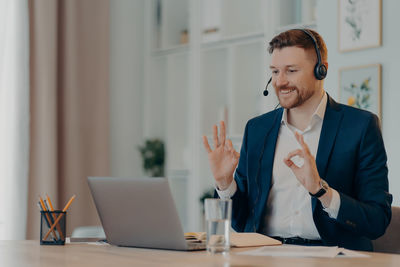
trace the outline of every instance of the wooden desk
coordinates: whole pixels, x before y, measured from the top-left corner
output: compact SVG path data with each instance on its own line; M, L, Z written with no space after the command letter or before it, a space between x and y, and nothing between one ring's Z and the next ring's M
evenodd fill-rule
M0 241L0 266L52 266L56 267L61 266L110 266L114 267L125 266L220 266L224 267L233 266L278 266L285 267L290 266L303 267L334 267L355 267L360 266L364 267L375 266L383 267L390 266L400 266L400 255L393 254L371 253L366 253L372 256L368 258L335 258L331 259L321 258L291 258L247 256L236 255L237 249L234 249L230 255L226 257L219 255L209 255L205 251L197 252L184 252L120 247L105 245L68 244L64 246L40 246L39 241L35 240L27 241Z

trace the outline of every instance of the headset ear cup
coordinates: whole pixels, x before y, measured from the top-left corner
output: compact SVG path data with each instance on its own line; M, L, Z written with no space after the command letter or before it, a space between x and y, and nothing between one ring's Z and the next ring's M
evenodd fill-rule
M315 76L318 80L322 80L326 77L327 73L327 69L325 65L323 64L317 64L315 67L314 72Z

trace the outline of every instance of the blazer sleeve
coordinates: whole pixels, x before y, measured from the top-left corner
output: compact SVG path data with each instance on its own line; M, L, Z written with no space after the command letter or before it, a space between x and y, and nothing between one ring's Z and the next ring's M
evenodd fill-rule
M340 192L340 200L341 202L337 219L340 224L347 229L360 235L365 236L370 239L375 239L383 235L391 219L391 210L392 196L388 191L388 179L387 158L381 133L378 119L376 115L372 115L367 122L361 138L356 165L356 173L354 181L355 196L349 196Z
M237 189L235 193L232 197L232 228L239 232L243 232L245 227L248 216L249 211L248 202L248 179L247 175L248 161L247 146L249 121L246 125L243 138L240 154L239 162L234 177L237 184Z

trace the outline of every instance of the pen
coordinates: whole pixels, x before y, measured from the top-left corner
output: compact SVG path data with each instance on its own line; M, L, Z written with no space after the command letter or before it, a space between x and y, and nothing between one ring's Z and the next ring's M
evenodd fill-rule
M63 213L59 215L51 227L46 234L44 238L45 239L47 238L50 233L58 223L64 214ZM66 211L69 207L75 198L77 196L73 195L66 205L63 210L63 212L67 212Z
M54 209L49 196L46 193L46 200L47 200L46 202L49 206L50 207L50 211L54 212ZM56 227L58 232L61 239L62 240L64 240L64 236L61 229L59 224L57 224ZM52 212L52 216L54 220L56 219L56 215L53 213Z

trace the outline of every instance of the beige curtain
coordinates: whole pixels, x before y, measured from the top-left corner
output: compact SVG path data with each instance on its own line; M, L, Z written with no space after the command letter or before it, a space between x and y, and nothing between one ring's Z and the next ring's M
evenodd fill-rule
M86 176L109 176L109 97L108 93L109 79L109 0L29 0L30 15L30 86L31 90L30 111L31 120L30 131L30 163L28 209L27 239L39 239L39 226L40 218L37 204L39 195L49 194L56 207L61 209L72 195L76 194L76 199L67 212L67 236L78 226L100 224L87 184Z

